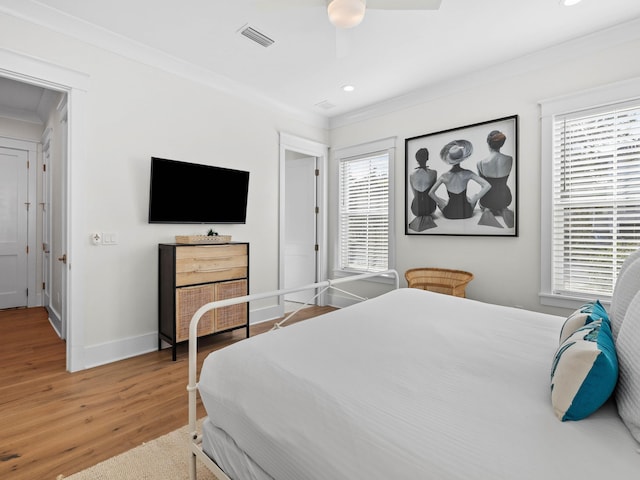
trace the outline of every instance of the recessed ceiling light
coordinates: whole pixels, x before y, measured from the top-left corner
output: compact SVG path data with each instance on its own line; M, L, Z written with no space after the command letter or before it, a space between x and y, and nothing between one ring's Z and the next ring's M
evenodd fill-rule
M355 87L352 85L346 85L342 86L343 91L347 92L351 92L355 90Z
M572 6L577 4L582 0L560 0L560 4L566 6Z

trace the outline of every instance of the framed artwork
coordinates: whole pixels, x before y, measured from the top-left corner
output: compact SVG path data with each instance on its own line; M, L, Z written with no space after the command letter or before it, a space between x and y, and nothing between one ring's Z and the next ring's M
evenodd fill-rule
M506 117L405 139L405 235L518 236L518 116Z

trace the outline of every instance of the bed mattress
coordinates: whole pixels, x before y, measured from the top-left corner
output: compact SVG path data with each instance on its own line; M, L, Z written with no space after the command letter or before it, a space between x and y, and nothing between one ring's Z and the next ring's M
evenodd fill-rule
M549 374L564 318L413 289L399 289L362 303L239 342L210 355L203 364L198 387L210 421L230 447L218 447L206 440L205 451L227 471L225 448L241 452L259 472L256 477L245 468L240 478L272 478L278 480L324 479L486 479L636 478L640 469L640 449L618 416L614 405L608 404L591 416L578 422L559 422L550 404Z

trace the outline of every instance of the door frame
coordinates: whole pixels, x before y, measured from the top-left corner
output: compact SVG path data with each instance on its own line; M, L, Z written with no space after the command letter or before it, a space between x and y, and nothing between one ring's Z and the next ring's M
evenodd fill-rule
M292 135L281 131L279 137L280 144L279 167L279 277L278 281L279 289L284 288L285 237L286 174L286 153L289 151L317 158L317 166L319 173L316 184L316 197L319 210L317 217L317 242L318 246L316 268L316 283L327 279L327 224L328 220L327 203L327 193L328 183L327 179L328 163L328 146L324 144ZM284 296L280 296L278 300L278 307L284 312ZM317 305L325 305L326 297L324 294L318 297Z
M43 285L40 304L48 310L50 305L50 291L52 278L51 271L51 256L50 252L51 244L51 189L52 185L50 168L51 150L51 135L52 129L48 126L43 133L41 138L42 152L41 164L43 169L39 171L41 180L40 183L40 191L42 206L41 235L42 248L38 249L42 259L42 277ZM62 339L65 338L60 324L60 331L58 332Z
M89 75L73 70L12 50L0 48L0 76L67 94L68 109L67 150L67 157L60 160L66 163L66 172L64 180L66 193L62 207L63 215L66 219L63 237L66 241L67 262L66 267L66 278L63 282L62 288L63 302L67 307L62 320L67 326L66 359L67 370L71 372L86 368L84 350L83 298L84 256L81 240L85 238L81 230L81 201L71 201L84 198L83 176L87 164L81 161L86 157L84 126L87 122L86 115L86 96L89 85ZM78 244L74 244L74 239L78 239ZM76 267L71 270L72 263Z

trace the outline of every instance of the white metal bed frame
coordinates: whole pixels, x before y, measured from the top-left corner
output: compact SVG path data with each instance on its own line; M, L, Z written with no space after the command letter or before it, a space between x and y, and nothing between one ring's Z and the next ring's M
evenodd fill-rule
M329 280L295 288L284 289L232 298L208 303L199 308L192 317L189 329L189 353L188 366L189 372L187 389L188 393L189 424L190 440L189 479L197 480L196 467L197 458L220 480L231 480L222 470L202 449L202 435L198 433L197 424L197 391L198 387L197 378L197 326L202 316L207 312L214 309L246 302L274 297L307 290L321 290L308 301L303 307L307 305L316 298L327 290L331 288L341 291L361 300L367 300L364 298L337 288L336 285L357 281L380 276L387 276L395 278L395 289L399 289L399 276L397 270L388 270L381 272L356 275L339 279ZM273 327L278 328L299 311L299 308Z

